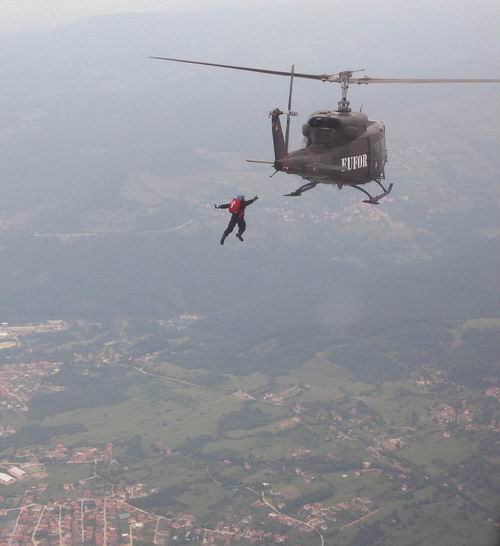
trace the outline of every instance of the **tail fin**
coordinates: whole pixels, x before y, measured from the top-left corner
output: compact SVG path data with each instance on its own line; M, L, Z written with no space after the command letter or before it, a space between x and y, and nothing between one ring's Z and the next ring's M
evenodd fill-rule
M283 159L286 155L286 148L285 141L281 124L279 116L283 114L283 112L277 108L271 112L272 126L273 142L274 144L275 160L279 160Z

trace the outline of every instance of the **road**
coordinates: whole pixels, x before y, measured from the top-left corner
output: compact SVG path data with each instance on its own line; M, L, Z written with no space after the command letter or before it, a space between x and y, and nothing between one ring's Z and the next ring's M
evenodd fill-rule
M261 491L261 498L265 505L272 509L275 512L283 516L292 521L294 521L301 525L308 527L312 531L318 534L320 538L320 546L324 546L325 542L324 537L316 528L307 522L294 518L283 513L269 502L266 498L263 491Z
M39 527L44 515L46 508L46 506L43 506L40 516L34 528L34 530L32 534L32 543L36 546L38 545L38 542L35 537Z
M62 528L62 505L59 505L59 515L58 522L59 540L60 546L64 546Z
M340 527L341 530L352 527L376 514L381 510L379 509L376 510L368 513L359 518L358 519L351 522Z
M184 380L171 376L164 375L162 374L158 374L146 371L142 368L134 367L135 370L141 373L146 375L164 379L170 381L179 383L188 386L202 390L206 390L206 387Z
M104 527L103 528L103 546L107 546L107 497L104 497L103 510L103 523Z
M81 542L83 545L84 541L84 499L82 498L80 502L81 516Z

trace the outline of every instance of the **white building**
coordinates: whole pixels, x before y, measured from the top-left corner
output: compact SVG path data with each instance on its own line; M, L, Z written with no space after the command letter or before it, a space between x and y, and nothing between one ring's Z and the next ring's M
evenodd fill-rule
M14 477L15 478L21 479L25 477L26 477L27 473L21 469L17 467L13 466L14 467L10 467L8 471L10 475Z
M3 473L0 473L0 484L10 484L15 482L15 479L7 474Z

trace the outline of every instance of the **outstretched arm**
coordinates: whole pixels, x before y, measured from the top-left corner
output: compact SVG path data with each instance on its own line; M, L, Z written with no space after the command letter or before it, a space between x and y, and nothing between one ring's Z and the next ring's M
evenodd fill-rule
M258 196L256 195L255 197L247 201L245 199L245 206L247 206L253 204L257 199L258 201Z

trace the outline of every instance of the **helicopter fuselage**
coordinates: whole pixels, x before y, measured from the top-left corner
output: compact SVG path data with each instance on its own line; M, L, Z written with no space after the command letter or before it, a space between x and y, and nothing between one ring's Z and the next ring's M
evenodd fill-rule
M310 116L307 123L303 126L304 148L279 156L282 147L276 140L281 138L278 110L272 113L276 156L274 166L276 170L296 175L315 183L335 184L339 186L365 184L383 177L386 160L385 127L382 122L368 120L366 114L358 112L319 111Z

